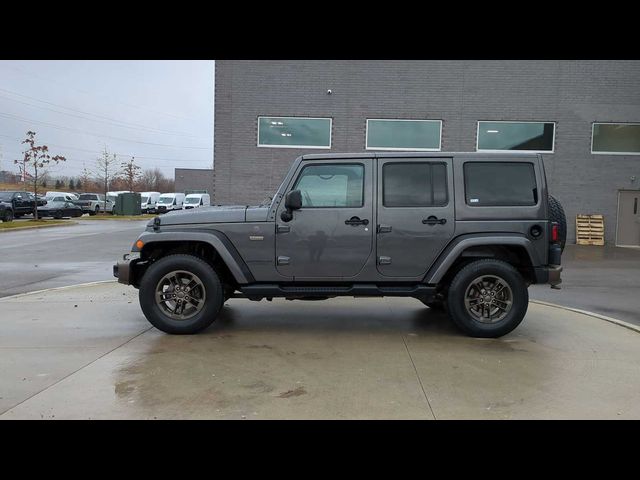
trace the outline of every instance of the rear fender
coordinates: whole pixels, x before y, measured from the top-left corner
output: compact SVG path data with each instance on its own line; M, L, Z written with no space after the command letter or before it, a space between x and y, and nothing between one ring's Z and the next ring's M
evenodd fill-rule
M450 268L467 248L486 245L487 246L493 245L516 246L523 247L528 254L533 267L541 266L538 255L531 241L523 235L519 234L511 234L506 233L498 235L492 234L477 234L463 235L454 239L440 255L437 260L427 273L423 281L428 284L436 284L442 280Z

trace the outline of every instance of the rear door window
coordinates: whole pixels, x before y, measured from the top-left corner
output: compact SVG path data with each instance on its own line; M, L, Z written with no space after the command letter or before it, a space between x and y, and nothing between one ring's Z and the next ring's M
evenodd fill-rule
M468 162L464 164L465 195L467 204L471 206L532 206L538 203L538 194L534 168L532 163L520 162Z
M383 206L388 207L421 207L442 206L447 204L447 191L446 168L445 163L419 162L409 163L386 163L383 168Z

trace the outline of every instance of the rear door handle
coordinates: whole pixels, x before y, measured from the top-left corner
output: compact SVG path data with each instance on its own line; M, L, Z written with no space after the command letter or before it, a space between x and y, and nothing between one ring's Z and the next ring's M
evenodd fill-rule
M370 224L368 219L363 219L361 220L358 216L354 216L349 219L345 220L345 224L354 226L361 225L366 225Z
M422 223L425 224L432 226L437 224L441 224L442 225L446 224L447 220L443 218L442 219L438 219L437 217L432 215L427 218L422 220Z

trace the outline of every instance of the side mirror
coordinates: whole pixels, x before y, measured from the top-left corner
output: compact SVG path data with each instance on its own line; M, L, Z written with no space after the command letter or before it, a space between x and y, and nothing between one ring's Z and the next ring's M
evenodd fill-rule
M293 218L293 210L299 210L302 206L302 196L300 190L292 190L286 194L285 199L285 206L286 210L282 211L281 215L281 219L285 222L290 222Z
M285 207L289 210L299 210L302 206L302 195L300 190L293 190L289 191L285 197Z

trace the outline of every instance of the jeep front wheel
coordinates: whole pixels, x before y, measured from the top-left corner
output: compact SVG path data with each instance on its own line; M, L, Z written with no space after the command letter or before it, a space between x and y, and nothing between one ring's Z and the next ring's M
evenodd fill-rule
M224 291L218 275L208 263L192 255L177 254L162 258L152 264L145 273L140 283L139 296L140 305L147 319L158 329L171 334L194 334L206 328L216 319L224 300Z
M511 265L503 261L491 259L481 259L468 264L457 273L451 283L447 300L448 312L453 322L462 330L469 335L474 337L495 338L502 336L510 332L520 324L526 314L528 306L528 291L525 281L518 271Z

